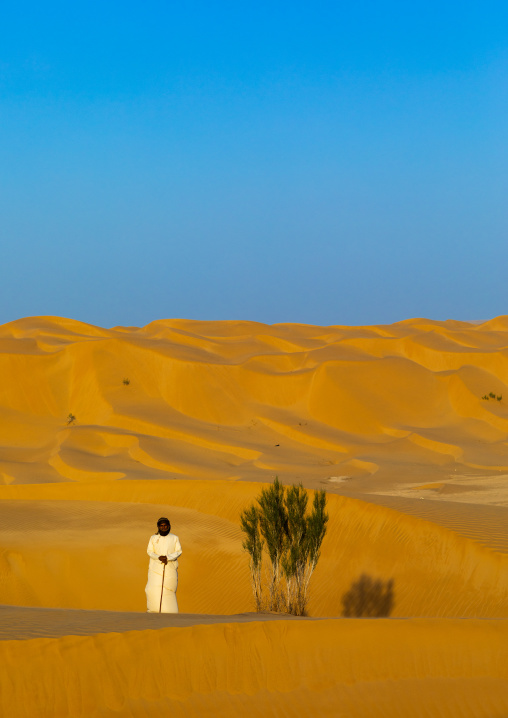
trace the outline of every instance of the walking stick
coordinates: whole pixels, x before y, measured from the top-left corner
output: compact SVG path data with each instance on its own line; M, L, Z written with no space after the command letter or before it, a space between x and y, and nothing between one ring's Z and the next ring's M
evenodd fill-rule
M160 604L159 613L161 613L162 602L164 585L165 570L166 564L164 564L163 573L162 583L161 592Z

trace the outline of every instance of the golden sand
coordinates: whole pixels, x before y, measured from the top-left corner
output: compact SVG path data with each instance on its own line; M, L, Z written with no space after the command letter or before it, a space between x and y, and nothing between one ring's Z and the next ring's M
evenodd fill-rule
M48 718L63 714L79 718L154 716L163 713L174 716L296 716L302 713L312 716L384 717L461 716L472 718L505 718L508 710L508 621L498 621L417 619L401 620L341 620L289 622L285 621L234 623L128 632L0 642L1 665L22 666L11 681L3 670L0 674L0 708L5 716Z
M409 716L508 716L507 654L508 584L508 317L480 324L416 320L378 327L325 327L227 322L157 321L143 328L102 329L71 320L39 316L0 327L0 416L3 424L0 457L1 604L34 608L17 610L33 628L0 634L2 716L155 716L168 709L172 715L249 715ZM311 588L310 615L323 621L238 618L253 608L246 557L241 548L239 514L277 474L284 483L302 482L307 488L327 488L330 523ZM181 612L196 615L185 624L142 624L131 616L143 616L147 540L159 515L169 515L183 546L178 597ZM393 590L387 618L341 619L347 604L361 615L362 594L377 584ZM69 609L56 634L40 632L50 616L41 609ZM72 634L74 609L82 609L79 637ZM15 608L3 619L17 627ZM125 612L120 630L117 612Z

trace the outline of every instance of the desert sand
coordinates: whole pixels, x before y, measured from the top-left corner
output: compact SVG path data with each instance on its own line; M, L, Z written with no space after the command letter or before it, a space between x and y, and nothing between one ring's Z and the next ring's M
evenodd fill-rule
M508 316L477 324L416 319L385 326L358 327L163 320L138 328L104 329L68 319L38 316L0 326L0 413L2 424L0 455L0 618L0 715L10 716L152 717L166 711L176 716L294 716L366 716L506 718L508 711ZM240 512L275 478L328 492L329 528L311 587L309 618L253 613L247 558L241 547ZM147 568L146 545L160 515L168 515L182 543L177 616L146 615L144 591ZM391 587L391 600L376 612L377 589ZM365 612L366 594L375 611Z

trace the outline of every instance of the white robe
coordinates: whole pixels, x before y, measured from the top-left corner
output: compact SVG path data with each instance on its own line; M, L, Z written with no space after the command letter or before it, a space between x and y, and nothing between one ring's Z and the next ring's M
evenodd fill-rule
M181 555L182 551L178 536L170 533L166 537L156 534L151 536L148 544L147 553L150 558L147 584L145 590L147 601L147 612L178 613L178 606L176 598L176 593L178 581L178 565L177 558ZM164 571L164 564L159 560L159 556L166 556L168 560ZM164 590L161 589L164 574ZM162 594L162 606L161 603L161 592Z

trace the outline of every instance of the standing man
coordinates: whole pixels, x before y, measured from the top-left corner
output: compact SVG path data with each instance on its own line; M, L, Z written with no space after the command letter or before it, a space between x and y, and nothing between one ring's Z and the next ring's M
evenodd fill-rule
M182 551L178 536L170 533L171 527L169 519L162 517L157 522L158 532L150 537L147 552L150 559L148 573L148 579L145 591L147 599L147 612L158 613L178 613L178 606L176 598L176 593L178 581L178 565L177 558L181 555Z

